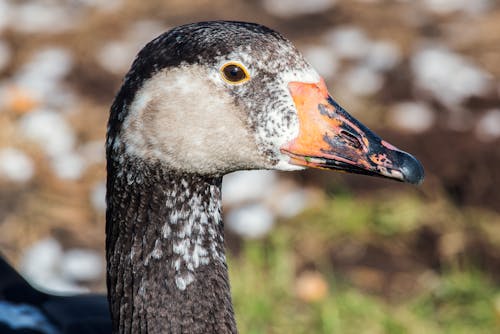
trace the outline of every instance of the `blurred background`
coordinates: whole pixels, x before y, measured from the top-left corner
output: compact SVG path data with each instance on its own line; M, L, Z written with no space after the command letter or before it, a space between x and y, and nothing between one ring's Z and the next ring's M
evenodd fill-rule
M149 40L173 26L200 20L223 19L254 21L274 28L294 42L327 81L331 93L348 111L393 144L417 156L426 167L427 181L419 188L385 180L310 170L302 173L244 172L228 175L224 181L226 235L235 308L241 333L468 333L499 333L500 329L500 2L495 0L271 0L249 1L221 0L168 1L94 0L0 0L0 252L38 287L58 292L105 291L104 270L105 157L104 138L109 106L136 53Z

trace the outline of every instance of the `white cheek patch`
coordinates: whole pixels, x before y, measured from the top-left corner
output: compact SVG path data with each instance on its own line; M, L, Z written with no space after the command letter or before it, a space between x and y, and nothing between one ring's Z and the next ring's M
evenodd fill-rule
M255 141L243 121L246 116L236 105L227 90L227 83L220 83L221 78L216 78L213 70L199 65L191 65L163 70L147 81L137 93L134 101L130 106L129 114L123 124L121 138L129 155L162 161L173 170L203 174L212 174L225 172L229 170L258 168L261 164Z

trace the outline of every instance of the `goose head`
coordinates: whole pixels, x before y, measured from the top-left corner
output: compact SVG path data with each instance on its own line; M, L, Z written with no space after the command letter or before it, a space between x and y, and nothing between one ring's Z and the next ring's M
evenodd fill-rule
M107 135L107 181L106 244L109 299L114 332L236 333L231 301L223 241L223 227L221 215L221 176L232 171L246 169L296 170L310 167L381 176L412 183L419 183L423 178L423 169L416 159L382 140L341 108L330 96L323 80L290 42L273 30L251 23L217 21L189 24L175 28L153 40L140 51L124 81L111 109Z
M237 170L255 169L297 170L311 167L380 176L416 184L423 180L423 168L415 158L384 141L340 107L329 94L324 81L294 46L277 32L257 24L220 21L192 24L178 27L152 41L138 54L113 105L108 130L108 156L114 161L125 156L159 164L171 172L205 175L220 175Z

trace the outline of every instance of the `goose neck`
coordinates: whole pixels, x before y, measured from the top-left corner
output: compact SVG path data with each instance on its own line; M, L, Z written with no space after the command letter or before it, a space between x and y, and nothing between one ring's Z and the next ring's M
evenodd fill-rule
M221 216L221 177L208 177L195 175L169 174L157 166L136 168L116 169L123 172L116 172L112 164L108 166L107 213L107 277L109 301L115 333L236 333L236 328L233 314L224 248L223 227Z

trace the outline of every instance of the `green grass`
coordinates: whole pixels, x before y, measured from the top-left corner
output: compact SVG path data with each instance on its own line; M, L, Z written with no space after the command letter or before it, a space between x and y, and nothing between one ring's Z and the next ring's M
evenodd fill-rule
M410 234L419 226L433 220L446 225L446 216L436 216L429 207L424 213L425 203L411 196L397 196L390 200L365 200L360 207L358 199L343 196L311 210L287 222L281 222L266 240L244 241L242 251L237 257L229 255L230 272L234 304L240 333L343 333L347 334L378 333L398 334L403 333L500 333L499 309L495 309L495 300L500 299L500 288L491 281L488 272L478 270L473 264L464 268L451 265L442 273L434 273L435 282L427 287L396 301L362 291L351 282L337 273L326 258L318 258L314 265L328 281L329 292L322 300L315 302L305 302L295 295L295 282L300 266L300 259L312 257L301 253L313 249L319 254L341 238L348 236L361 240L379 238L384 240ZM463 227L467 227L467 215L450 210L449 220ZM297 248L297 245L315 245L308 248ZM457 216L464 220L456 223Z
M441 284L434 291L419 298L414 304L413 310L421 317L437 323L445 333L497 333L500 329L495 309L494 300L500 296L500 289L494 286L485 278L483 274L472 269L467 271L452 271L443 276Z

